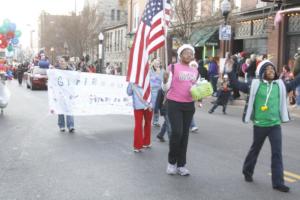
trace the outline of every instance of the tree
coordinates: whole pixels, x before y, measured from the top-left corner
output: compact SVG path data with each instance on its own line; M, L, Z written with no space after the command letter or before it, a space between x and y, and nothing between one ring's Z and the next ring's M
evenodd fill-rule
M96 44L98 47L98 36L101 30L101 29L103 22L103 13L101 14L97 12L97 8L98 7L94 6L87 5L83 10L80 17L79 28L79 36L80 48L81 52L83 52L93 48L94 48Z
M171 20L171 27L170 27L172 35L176 36L182 43L188 43L190 40L191 34L194 29L209 26L214 26L222 24L223 17L221 11L217 10L212 13L212 1L204 0L172 0L173 16L173 20ZM234 8L234 2L231 0L232 8Z

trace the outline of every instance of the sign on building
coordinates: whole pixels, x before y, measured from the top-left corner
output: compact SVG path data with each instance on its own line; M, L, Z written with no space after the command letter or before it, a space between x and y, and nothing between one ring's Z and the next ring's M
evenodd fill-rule
M231 30L231 26L229 25L220 25L219 30L219 40L231 40L231 33L232 35Z

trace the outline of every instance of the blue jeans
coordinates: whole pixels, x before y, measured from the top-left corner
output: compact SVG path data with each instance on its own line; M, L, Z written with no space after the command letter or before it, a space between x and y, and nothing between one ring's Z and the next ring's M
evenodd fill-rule
M296 89L296 105L299 106L300 106L300 86L297 86Z
M194 118L193 118L191 123L190 128L196 127L196 124Z
M159 124L159 112L156 113L154 110L153 119L153 124Z
M73 128L74 128L74 117L69 115L66 116L67 127L68 129ZM58 115L58 124L59 128L65 128L65 116L63 115Z
M246 175L251 176L253 175L258 156L266 138L268 137L271 145L271 155L272 153L271 160L272 182L273 187L280 186L284 184L283 173L282 149L282 141L281 126L279 125L274 125L276 126L268 127L262 127L254 126L253 141L253 142L250 149L244 162L243 170L243 174Z
M157 134L162 137L166 134L164 133L167 132L168 136L168 138L170 138L171 132L171 128L168 116L166 115L162 117L164 117L164 122L159 133Z

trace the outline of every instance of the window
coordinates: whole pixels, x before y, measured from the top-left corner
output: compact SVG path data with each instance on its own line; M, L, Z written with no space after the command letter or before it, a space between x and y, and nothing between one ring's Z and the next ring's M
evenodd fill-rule
M117 31L115 31L114 44L114 50L116 53L117 49Z
M119 10L117 10L117 20L120 21L120 19L121 11Z
M219 11L220 7L220 0L212 0L212 15Z
M234 0L234 4L235 6L234 11L238 12L241 11L241 0Z
M115 10L113 8L111 11L111 20L115 20Z
M121 47L120 45L120 50L123 51L123 30L121 30L120 43Z
M136 2L133 6L133 20L132 24L133 30L131 31L136 31L137 27L138 27L139 17L139 12L138 5Z
M199 18L200 18L202 13L201 14L202 8L202 1L201 0L197 2L196 7L196 17Z

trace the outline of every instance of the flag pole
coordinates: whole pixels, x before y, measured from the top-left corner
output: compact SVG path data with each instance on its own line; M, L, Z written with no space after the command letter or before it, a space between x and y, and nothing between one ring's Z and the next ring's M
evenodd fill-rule
M163 1L164 7L163 11L164 15L163 26L164 30L165 40L164 44L165 42L164 48L165 52L164 50L165 55L164 58L165 58L165 62L164 69L166 70L168 63L168 28L166 22L166 16L165 12L166 6L165 8L166 4L166 0Z

